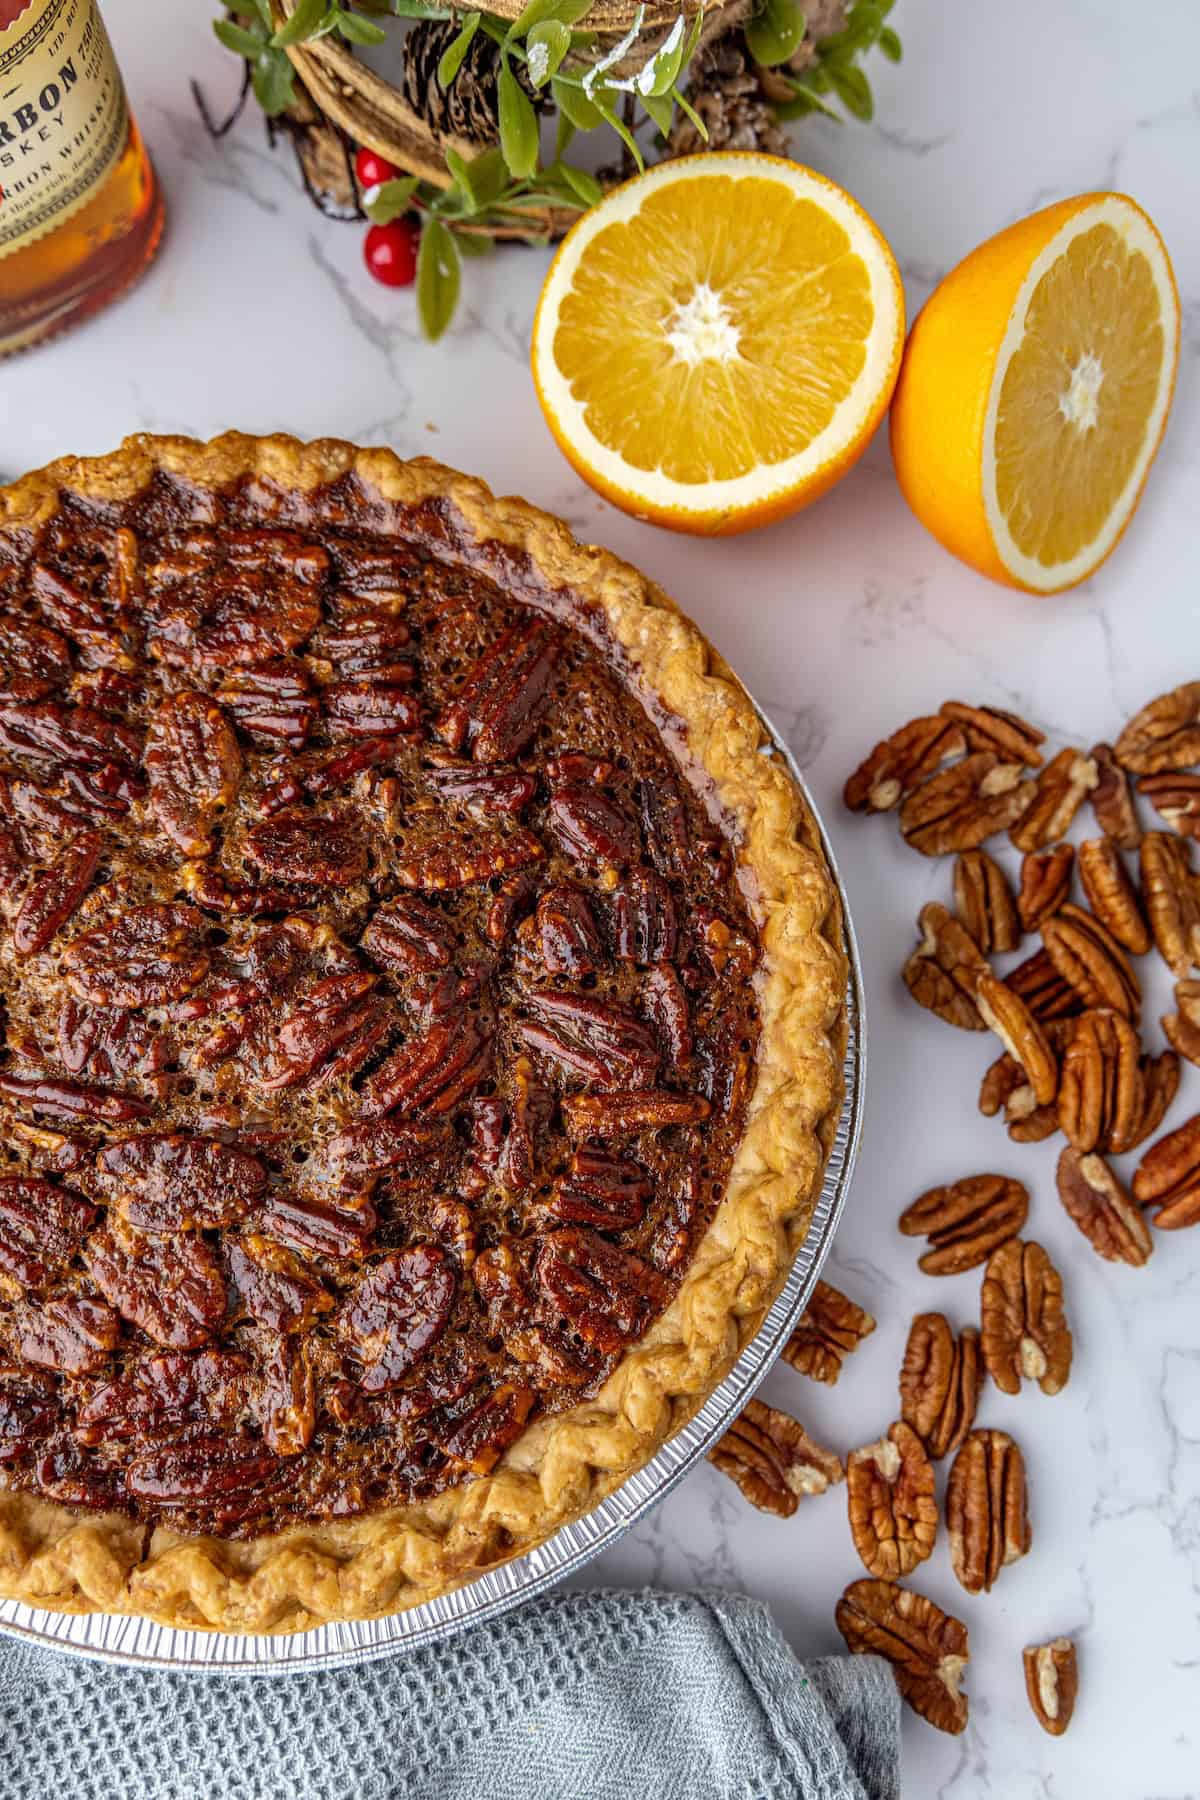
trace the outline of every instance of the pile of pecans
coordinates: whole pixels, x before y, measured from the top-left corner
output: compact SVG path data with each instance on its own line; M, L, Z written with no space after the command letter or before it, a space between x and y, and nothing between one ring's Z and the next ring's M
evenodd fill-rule
M979 1111L1003 1120L1014 1143L1064 1136L1056 1182L1063 1209L1101 1257L1139 1268L1154 1250L1154 1232L1200 1223L1200 1114L1146 1148L1128 1187L1106 1160L1140 1148L1158 1132L1179 1088L1181 1058L1200 1063L1200 881L1190 841L1200 836L1200 681L1151 700L1110 744L1043 755L1044 734L1009 712L951 701L880 742L845 784L844 802L853 812L897 812L903 839L926 857L954 855L953 904L927 903L902 978L914 1001L960 1031L993 1032L1002 1049L981 1080ZM801 1500L845 1479L852 1539L870 1577L850 1583L837 1607L837 1624L851 1651L885 1655L908 1704L941 1730L962 1732L969 1708L959 1683L969 1654L966 1625L899 1582L930 1556L939 1526L933 1463L953 1454L943 1507L953 1571L968 1594L983 1592L1031 1546L1023 1454L1007 1432L974 1426L981 1383L1013 1396L1029 1381L1051 1396L1067 1385L1073 1349L1060 1276L1042 1245L1023 1236L1031 1197L1020 1180L985 1172L922 1193L900 1216L900 1232L926 1240L918 1266L933 1277L983 1267L979 1323L956 1332L941 1311L914 1317L899 1376L900 1416L879 1439L839 1460L785 1413L754 1400L711 1456L757 1505L788 1516ZM842 1293L822 1282L784 1355L800 1371L830 1382L875 1322ZM1078 1690L1074 1645L1061 1638L1024 1650L1025 1687L1036 1718L1052 1736L1067 1730ZM1142 990L1133 961L1157 949L1175 979L1175 1009L1160 1020L1168 1048L1148 1050L1141 1037ZM1015 882L983 845L1003 832L1021 857ZM1076 848L1063 840L1086 800L1099 831ZM1031 933L1041 945L1001 976L992 959L1014 955ZM1157 811L1164 829L1143 830L1134 791Z

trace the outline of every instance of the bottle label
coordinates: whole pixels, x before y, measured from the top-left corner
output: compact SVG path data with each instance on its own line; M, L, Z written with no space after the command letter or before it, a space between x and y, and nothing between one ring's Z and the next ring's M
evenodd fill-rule
M13 23L0 27L0 260L55 230L88 202L122 154L130 125L122 81L95 0L32 0Z

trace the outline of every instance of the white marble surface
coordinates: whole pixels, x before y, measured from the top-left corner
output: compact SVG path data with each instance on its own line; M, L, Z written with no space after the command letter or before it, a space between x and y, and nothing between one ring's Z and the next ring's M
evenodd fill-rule
M945 556L905 511L880 438L856 473L810 514L748 539L709 544L675 538L621 517L579 485L545 432L526 370L527 328L546 255L516 250L470 268L462 321L437 349L419 340L411 296L376 288L361 270L359 230L323 222L298 194L286 154L269 155L253 115L218 149L205 140L187 90L193 72L219 105L237 74L208 32L209 5L106 0L105 12L168 191L170 233L160 261L133 297L75 335L0 371L0 471L12 475L66 450L106 451L129 429L322 431L436 454L565 515L581 533L630 556L671 590L717 641L790 738L834 836L864 953L872 1037L867 1132L853 1195L828 1273L876 1312L881 1326L833 1391L778 1370L765 1391L843 1451L876 1435L895 1412L895 1373L912 1311L937 1305L964 1322L977 1308L978 1275L931 1282L894 1229L900 1207L931 1182L988 1166L1019 1173L1034 1189L1031 1227L1065 1268L1078 1354L1069 1390L1060 1398L986 1396L981 1420L1016 1430L1030 1462L1035 1551L977 1602L960 1594L941 1546L919 1584L971 1623L971 1727L955 1742L905 1718L905 1795L1183 1800L1200 1792L1200 1233L1163 1238L1145 1271L1101 1264L1059 1209L1052 1184L1053 1148L1017 1148L973 1107L986 1048L915 1012L896 983L919 904L947 892L949 869L904 852L890 824L849 821L836 799L846 771L875 737L950 694L1016 706L1049 731L1086 744L1111 733L1147 696L1199 671L1196 526L1200 496L1200 11L1192 0L1160 0L1135 10L1111 0L899 2L904 67L875 66L879 121L873 128L809 125L803 151L858 196L894 243L914 311L934 281L978 239L1049 200L1097 186L1129 190L1156 216L1175 259L1187 331L1174 419L1138 519L1106 570L1070 598L1036 602L993 589ZM768 1599L800 1653L834 1651L833 1601L857 1570L839 1493L809 1503L788 1523L758 1516L707 1466L592 1571L596 1581L727 1584ZM1042 1736L1026 1707L1018 1661L1022 1643L1066 1631L1079 1638L1083 1688L1073 1731L1061 1744ZM1200 1072L1188 1069L1176 1121L1200 1106Z

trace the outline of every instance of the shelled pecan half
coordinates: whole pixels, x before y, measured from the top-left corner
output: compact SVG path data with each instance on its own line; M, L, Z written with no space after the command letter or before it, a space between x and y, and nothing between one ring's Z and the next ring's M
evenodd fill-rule
M1026 854L1022 859L1017 907L1020 922L1025 931L1034 931L1062 905L1069 896L1075 851L1070 844L1059 844L1054 847Z
M1017 1444L1007 1433L994 1429L976 1429L966 1438L951 1467L944 1501L952 1567L961 1585L970 1593L989 1591L1002 1568L1026 1555L1031 1546L1024 1459Z
M1062 977L1073 987L1087 1007L1110 1007L1135 1020L1140 1008L1140 987L1125 952L1106 926L1090 913L1068 901L1042 928L1043 943L1051 960Z
M870 1574L887 1578L906 1575L933 1552L938 1520L932 1464L918 1435L905 1421L895 1421L881 1440L850 1452L846 1470L849 1525L856 1549Z
M915 1315L909 1333L899 1378L902 1419L920 1436L930 1457L936 1460L957 1449L974 1423L982 1372L980 1357L980 1333L969 1325L956 1336L943 1314L932 1312Z
M1186 978L1194 964L1200 964L1200 878L1193 867L1191 842L1169 833L1149 832L1142 839L1140 858L1142 891L1147 916L1156 947L1174 975Z
M981 1346L988 1373L1001 1392L1016 1395L1024 1380L1036 1381L1043 1394L1056 1395L1068 1383L1074 1344L1066 1321L1061 1278L1041 1244L1013 1239L998 1248L989 1259L981 1290Z
M1200 773L1173 772L1142 776L1137 783L1138 792L1148 800L1171 830L1183 836L1194 838L1200 837Z
M1042 769L1034 781L1034 793L1019 820L1009 831L1014 846L1024 853L1045 849L1066 834L1086 796L1096 787L1099 778L1097 767L1090 757L1075 749L1065 747Z
M875 1330L876 1321L870 1314L829 1283L818 1281L806 1307L782 1352L783 1357L793 1368L815 1380L831 1385L836 1383L841 1373L844 1358L855 1351L866 1337Z
M1120 851L1110 838L1102 837L1083 841L1078 850L1078 866L1081 883L1092 911L1122 947L1136 955L1146 954L1151 949L1151 937L1136 889L1131 879Z
M1011 971L1006 978L1007 984L1023 1001L1035 1019L1044 1025L1074 1016L1083 1010L1083 1002L1072 986L1063 978L1043 947Z
M954 879L955 904L959 920L984 954L1005 953L1017 949L1021 938L1021 924L1014 899L1003 870L986 851L975 849L962 852L956 860Z
M1147 1151L1132 1179L1132 1195L1142 1206L1158 1206L1153 1222L1159 1229L1179 1229L1200 1223L1200 1114L1162 1138Z
M1069 1145L1061 1154L1057 1168L1057 1187L1064 1209L1102 1257L1137 1267L1144 1266L1153 1249L1153 1240L1141 1212L1099 1154L1082 1155Z
M991 971L976 941L957 918L938 902L930 902L921 909L918 922L923 937L903 967L902 978L912 998L945 1022L966 1030L985 1029L973 998L980 979Z
M802 1498L821 1493L846 1478L841 1459L812 1440L802 1425L788 1414L753 1398L708 1456L716 1468L734 1480L748 1500L757 1507L785 1518L794 1514Z
M836 1607L835 1622L851 1654L880 1654L890 1663L902 1697L925 1721L945 1732L958 1735L966 1728L969 1701L959 1686L970 1655L967 1627L925 1596L887 1580L860 1579L848 1585Z
M1200 981L1185 979L1175 983L1176 1012L1162 1017L1161 1024L1168 1041L1176 1052L1200 1067Z
M1076 1149L1085 1153L1098 1148L1119 1154L1131 1147L1145 1111L1146 1098L1140 1037L1124 1015L1104 1009L1088 1011L1072 1022L1072 1029L1063 1052L1058 1100L1058 1118L1064 1134Z
M1014 1179L996 1174L982 1174L928 1190L907 1207L899 1220L899 1230L905 1236L928 1236L930 1248L919 1258L919 1268L930 1275L957 1274L984 1263L997 1246L1018 1234L1026 1221L1029 1198L1027 1189Z
M1033 785L1022 780L1022 768L1019 762L1002 762L991 752L976 752L936 773L907 795L900 808L900 827L908 845L928 856L939 856L978 847L990 837L1015 825L1033 798Z
M1040 767L1043 761L1039 746L1045 742L1045 735L1014 713L988 706L974 706L958 701L946 701L940 709L942 716L953 721L962 728L968 747L973 751L994 751L1009 760L1018 762L1030 767Z
M1058 1062L1045 1031L1016 992L1007 984L989 972L980 977L975 993L975 1003L983 1021L999 1038L1006 1052L1022 1065L1033 1089L1038 1105L1049 1105L1057 1093L1059 1075Z
M1023 1652L1023 1664L1028 1698L1035 1716L1044 1730L1052 1736L1063 1736L1071 1721L1078 1693L1078 1675L1075 1645L1069 1638L1059 1637L1045 1644L1026 1647Z
M848 809L859 812L881 812L896 808L905 794L935 772L942 764L962 754L966 746L961 730L941 715L914 719L876 745L869 755L846 781L843 797Z
M1003 1111L1009 1137L1015 1142L1027 1143L1043 1141L1060 1129L1056 1103L1039 1105L1032 1085L1022 1065L1004 1051L986 1070L981 1082L978 1103L980 1112L986 1117L993 1117ZM1048 1041L1055 1047L1048 1027Z
M1125 768L1137 774L1151 774L1166 770L1176 770L1200 763L1200 682L1188 682L1148 702L1124 727L1115 746L1115 758Z
M1091 756L1097 767L1098 780L1090 795L1092 809L1101 831L1120 849L1134 851L1140 846L1142 830L1134 804L1128 775L1117 761L1112 746L1101 742L1092 748Z

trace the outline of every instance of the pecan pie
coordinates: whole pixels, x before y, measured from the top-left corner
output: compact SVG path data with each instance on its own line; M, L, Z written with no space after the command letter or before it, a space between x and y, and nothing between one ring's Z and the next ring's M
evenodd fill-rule
M410 1606L530 1547L600 1500L700 1406L759 1323L807 1227L838 1112L845 971L836 898L811 818L738 682L661 591L546 516L436 465L342 444L226 436L211 443L137 437L109 458L63 461L0 492L0 991L3 1002L0 1114L8 1162L0 1183L0 1592L55 1608L137 1612L188 1626L286 1631Z

